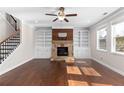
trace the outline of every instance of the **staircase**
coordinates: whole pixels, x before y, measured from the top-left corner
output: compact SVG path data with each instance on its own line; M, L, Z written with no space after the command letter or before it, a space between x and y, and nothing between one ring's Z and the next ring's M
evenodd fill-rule
M8 56L19 46L20 42L20 31L17 31L15 32L10 36L6 39L1 42L0 43L0 64L6 59L7 59Z

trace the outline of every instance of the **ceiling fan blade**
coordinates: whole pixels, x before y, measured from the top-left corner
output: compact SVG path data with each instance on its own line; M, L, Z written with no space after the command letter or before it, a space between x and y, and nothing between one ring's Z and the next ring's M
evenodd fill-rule
M73 16L77 16L77 14L66 14L65 16L69 17Z
M57 18L52 21L54 22L59 19Z
M69 22L69 20L65 18L63 19L67 22Z
M58 16L55 14L50 14L46 13L45 15L54 16Z

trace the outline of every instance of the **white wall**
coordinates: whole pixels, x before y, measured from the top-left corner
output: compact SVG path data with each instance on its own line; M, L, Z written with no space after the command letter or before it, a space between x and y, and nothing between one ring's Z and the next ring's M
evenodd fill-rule
M29 26L25 24L22 24L21 39L21 43L17 49L5 60L1 65L0 63L0 74L2 74L20 65L24 63L29 61L29 60L33 59L34 53L33 48L34 50L34 44L33 46L34 42L34 35L33 37L34 33L32 32L34 32L32 27Z
M108 17L101 21L95 25L94 24L91 28L90 26L90 30L91 34L90 32L91 38L91 55L93 59L106 66L119 73L123 75L124 75L124 55L122 55L111 53L111 23L115 21L116 20L121 18L122 20L124 17L124 9L120 9L118 12L114 13ZM96 33L97 29L101 27L101 26L105 25L106 25L108 30L107 31L108 36L107 37L107 50L108 50L107 52L103 52L96 49L97 42L96 37Z
M6 19L5 17L6 17L5 13L1 13L0 18L0 42L4 40L5 39L11 35L9 34L12 34L15 30L14 29L9 23Z

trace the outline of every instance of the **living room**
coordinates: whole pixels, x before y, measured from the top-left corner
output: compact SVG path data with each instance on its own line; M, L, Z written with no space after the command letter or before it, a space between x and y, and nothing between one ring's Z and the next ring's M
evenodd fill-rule
M124 56L124 33L123 29L124 21L124 8L116 7L56 7L0 7L1 15L0 22L2 22L0 34L1 45L0 52L0 63L1 61L0 68L0 85L4 85L4 86L8 85L13 86L11 85L20 86L18 85L25 86L23 85L32 86L30 85L39 86L74 86L103 86L124 85L124 67L123 69L124 63L123 64Z

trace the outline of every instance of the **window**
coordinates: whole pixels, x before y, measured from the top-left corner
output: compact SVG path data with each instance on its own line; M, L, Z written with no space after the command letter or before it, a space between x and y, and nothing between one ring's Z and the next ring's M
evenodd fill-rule
M124 53L124 22L123 22L116 24L112 25L112 52L117 52Z
M97 32L97 49L100 50L106 50L106 41L107 33L106 28L103 28L98 31Z

